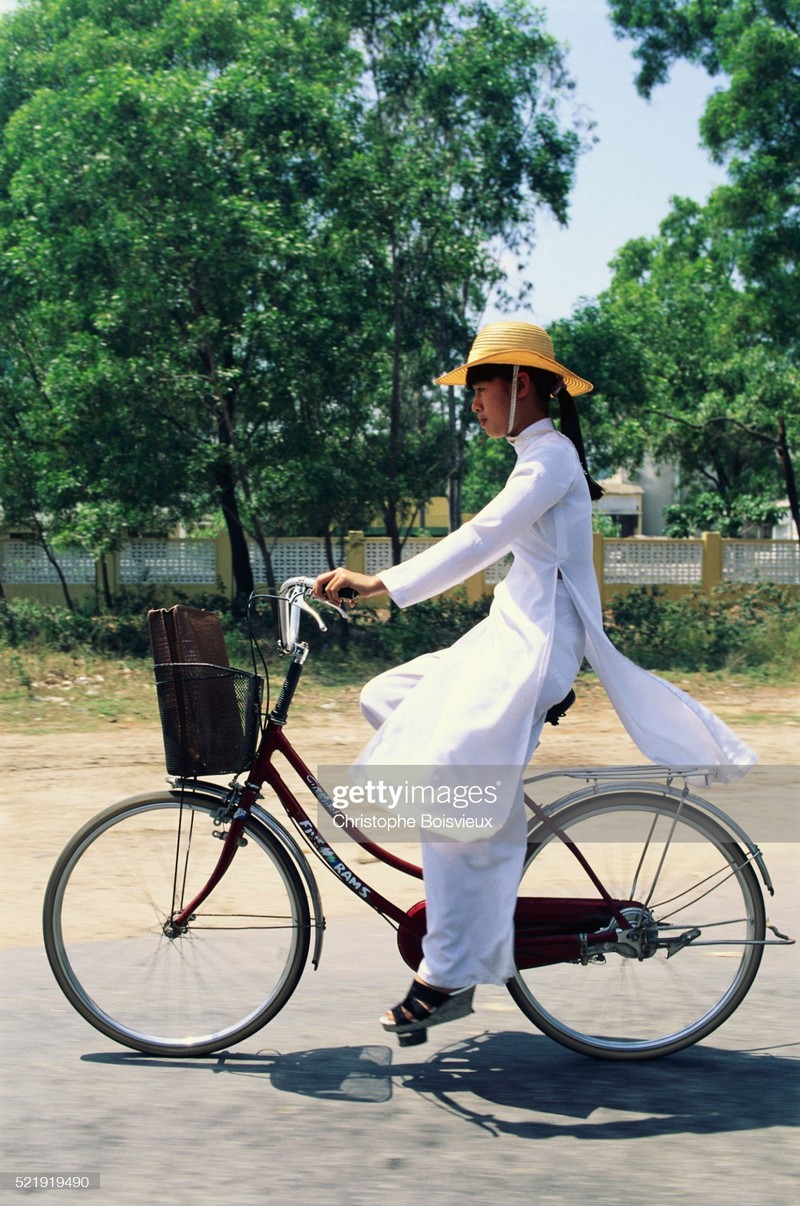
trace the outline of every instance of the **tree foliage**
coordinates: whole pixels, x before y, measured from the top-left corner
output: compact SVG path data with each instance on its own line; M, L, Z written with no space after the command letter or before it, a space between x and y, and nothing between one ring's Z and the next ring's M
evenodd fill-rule
M268 420L263 398L279 357L274 318L303 277L298 248L310 255L322 146L337 144L344 106L341 83L352 55L337 24L299 15L290 3L235 0L214 5L40 0L5 22L1 49L6 119L2 163L2 328L7 350L9 412L32 387L46 412L57 406L73 449L74 493L83 507L89 488L108 503L118 503L128 532L142 519L150 526L213 504L222 510L231 533L238 586L244 592L253 585L243 530L261 536L250 448ZM60 540L71 534L69 513L54 506L47 464L39 513L48 515ZM130 466L125 478L117 471L120 458Z
M483 0L353 0L347 11L360 56L359 103L352 155L343 158L332 176L336 214L352 234L351 250L384 323L374 398L375 412L368 436L369 460L382 483L380 511L399 560L403 525L413 518L417 504L440 488L463 450L468 412L445 413L446 399L431 381L454 356L460 357L490 287L501 277L492 247L523 247L534 238L536 209L546 206L562 221L579 147L578 133L562 129L556 118L556 99L570 88L556 43L543 31L541 15L522 0L486 4Z
M492 249L531 242L537 208L547 205L562 221L580 138L557 121L555 99L569 90L559 50L525 0L343 0L338 4L273 0L33 0L0 23L0 429L11 454L0 471L6 519L34 527L46 548L87 539L98 553L131 535L218 508L230 533L238 590L253 586L247 535L259 544L269 576L269 538L293 527L327 533L382 512L400 556L404 502L422 501L443 483L450 467L442 400L430 380L468 341L467 331L499 273Z
M637 84L645 96L667 79L672 62L683 57L725 80L710 98L701 122L701 137L715 160L726 165L730 181L713 192L709 205L718 225L738 235L737 267L755 302L751 331L755 338L771 338L797 360L799 355L797 314L800 307L800 25L800 8L795 0L610 0L611 15L619 31L638 40L636 54L642 65Z
M772 341L753 342L750 335L750 296L742 287L737 268L737 238L718 230L707 210L692 201L676 201L657 238L631 240L617 254L610 288L555 329L559 351L602 385L587 401L594 456L635 469L647 451L659 463L673 464L680 471L683 530L706 523L731 535L745 523L769 518L765 506L794 488L790 451L800 441L800 418L796 407L800 371ZM709 508L707 495L714 496L715 507ZM678 513L671 514L673 524L681 523Z
M597 461L637 467L646 453L679 469L682 501L669 517L674 532L709 524L732 535L747 521L765 522L774 512L774 501L786 492L800 534L800 512L793 463L799 441L800 350L796 317L800 303L800 11L795 0L609 0L616 29L638 41L639 90L648 97L680 57L725 78L710 99L701 122L702 137L713 158L727 166L728 182L713 191L705 208L678 198L656 238L633 240L618 251L611 287L596 302L583 307L558 331L558 345L602 385L585 405L593 420L592 450Z

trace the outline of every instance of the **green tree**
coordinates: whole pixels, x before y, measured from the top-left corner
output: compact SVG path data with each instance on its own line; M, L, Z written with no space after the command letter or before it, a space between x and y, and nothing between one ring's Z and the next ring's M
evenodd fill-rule
M228 525L238 592L253 586L247 535L258 543L270 576L268 536L296 525L327 533L382 510L399 559L403 520L448 476L447 400L430 385L433 374L462 351L489 284L500 276L492 250L531 241L536 207L546 204L563 220L579 137L556 120L556 99L569 89L558 49L543 30L540 15L523 1L353 0L297 6L289 0L33 0L0 24L0 346L4 368L0 397L2 432L20 444L2 482L9 501L41 524L45 547L87 538L98 552L118 545L129 535L218 507ZM11 498L30 475L26 504ZM456 413L456 453L465 433Z
M664 510L665 526L665 535L671 537L687 537L703 531L718 531L724 536L735 537L739 535L743 526L749 524L772 526L782 518L785 508L751 495L741 495L736 498L728 511L725 507L725 500L716 493L707 491L694 494L688 501L668 506Z
M798 370L773 342L750 340L750 297L738 274L738 237L719 230L710 213L692 201L676 201L657 238L632 240L617 253L611 286L596 301L585 306L554 332L562 355L582 365L599 388L588 400L590 449L600 442L602 459L636 468L647 450L657 462L676 465L682 485L682 519L673 512L672 523L710 522L730 534L750 520L762 521L782 489L787 490L793 515L798 519L797 497L790 447L797 446L800 429L795 401L800 381ZM715 507L709 511L706 495L714 495Z
M102 565L106 604L112 603L105 571L104 554L119 548L129 534L166 532L177 518L190 518L194 512L190 482L179 474L187 462L180 447L184 434L168 413L150 406L143 364L132 357L126 364L104 353L88 335L72 330L70 322L31 313L10 317L4 327L4 371L0 376L0 489L4 523L29 531L44 550L60 578L67 603L72 604L58 560L58 550L75 546L90 550ZM150 448L147 458L130 454L143 444ZM116 401L123 392L128 402L123 409ZM27 372L19 372L18 363L26 364Z
M355 234L354 250L385 324L369 445L383 485L381 508L395 558L399 561L403 526L412 521L418 505L448 480L456 498L470 412L461 399L432 387L432 377L465 350L491 287L500 277L496 255L501 244L518 250L533 241L536 211L545 205L563 222L580 140L576 129L565 129L557 117L557 104L571 89L557 44L544 30L542 15L523 0L460 0L351 0L347 10L362 56L361 97L356 146L335 177L337 211Z
M280 0L223 0L215 5L40 0L3 21L0 39L3 133L0 173L0 328L8 368L4 380L7 420L13 424L13 407L32 398L71 444L72 497L64 498L51 488L63 452L49 440L35 449L41 498L58 539L74 529L74 498L84 507L95 497L121 513L120 531L134 527L147 507L153 523L174 508L186 517L212 504L221 508L231 537L238 590L246 593L253 585L245 531L265 545L251 451L281 410L277 390L287 309L311 306L304 269L320 236L320 165L328 148L338 148L351 58L346 28ZM133 487L122 489L120 459ZM33 414L19 435L40 427Z
M645 96L667 79L672 63L681 57L724 79L709 99L701 124L702 138L714 160L727 166L729 181L712 192L702 222L730 262L726 280L721 285L721 307L710 297L714 328L723 338L716 341L717 387L721 395L736 401L730 414L717 413L695 422L694 435L700 445L708 442L708 458L725 459L724 447L737 439L757 463L759 446L772 464L777 460L799 536L800 511L791 448L797 448L798 373L800 353L796 315L800 304L800 10L795 0L610 0L611 16L619 32L635 38L641 69L636 83ZM710 476L714 492L722 496L725 523L743 519L743 490L735 507L725 469L719 463ZM765 486L766 497L756 490L750 511L754 517L773 496ZM690 435L689 417L684 416L684 431ZM704 488L701 480L695 488L700 495Z
M718 225L738 235L737 268L750 291L751 338L771 340L798 361L798 311L800 304L800 9L795 0L649 0L610 0L611 16L618 30L639 41L635 54L642 64L637 83L644 96L667 79L671 64L680 57L702 66L713 76L724 74L724 82L710 97L700 126L703 140L715 161L726 164L730 182L714 191L709 204Z
M468 512L476 513L492 499L503 487L513 467L515 460L513 449L505 440L490 440L482 435L469 442L466 449L463 500L464 509Z

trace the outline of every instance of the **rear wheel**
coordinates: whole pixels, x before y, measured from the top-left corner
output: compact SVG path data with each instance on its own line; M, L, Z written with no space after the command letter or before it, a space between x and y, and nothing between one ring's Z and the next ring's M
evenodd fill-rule
M296 869L280 843L256 818L250 818L230 868L180 936L169 937L169 920L204 886L217 862L228 823L217 821L218 803L203 796L165 792L124 800L90 821L68 844L53 870L44 902L44 937L47 954L58 983L76 1010L100 1031L122 1044L150 1054L204 1055L240 1041L264 1026L286 1003L302 974L309 948L309 912L306 894Z
M588 963L564 963L518 971L508 990L519 1007L538 1028L560 1043L584 1054L616 1059L644 1059L668 1054L703 1039L734 1012L751 986L761 961L765 924L763 898L751 863L723 827L692 805L654 792L631 790L600 793L567 808L555 819L585 856L612 898L640 901L645 907L644 916L628 919L640 935L636 942L596 952ZM568 848L544 826L534 824L529 837L529 852L520 889L521 896L586 896L590 881Z

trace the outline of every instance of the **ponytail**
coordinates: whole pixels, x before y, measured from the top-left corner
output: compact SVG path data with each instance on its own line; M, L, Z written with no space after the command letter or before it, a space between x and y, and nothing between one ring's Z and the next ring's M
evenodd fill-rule
M573 444L578 454L584 473L592 500L597 500L603 496L604 490L590 475L588 471L578 412L572 397L566 388L562 385L557 392L557 397L559 405L559 426L561 431Z

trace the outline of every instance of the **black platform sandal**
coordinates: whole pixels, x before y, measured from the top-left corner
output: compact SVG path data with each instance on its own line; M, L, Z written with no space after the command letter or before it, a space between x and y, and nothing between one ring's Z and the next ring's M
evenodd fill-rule
M472 1003L475 990L474 986L447 993L415 980L403 1001L388 1012L392 1020L381 1019L381 1024L386 1031L397 1033L399 1045L403 1047L421 1044L427 1040L427 1030L432 1026L455 1020L467 1016L473 1012Z

